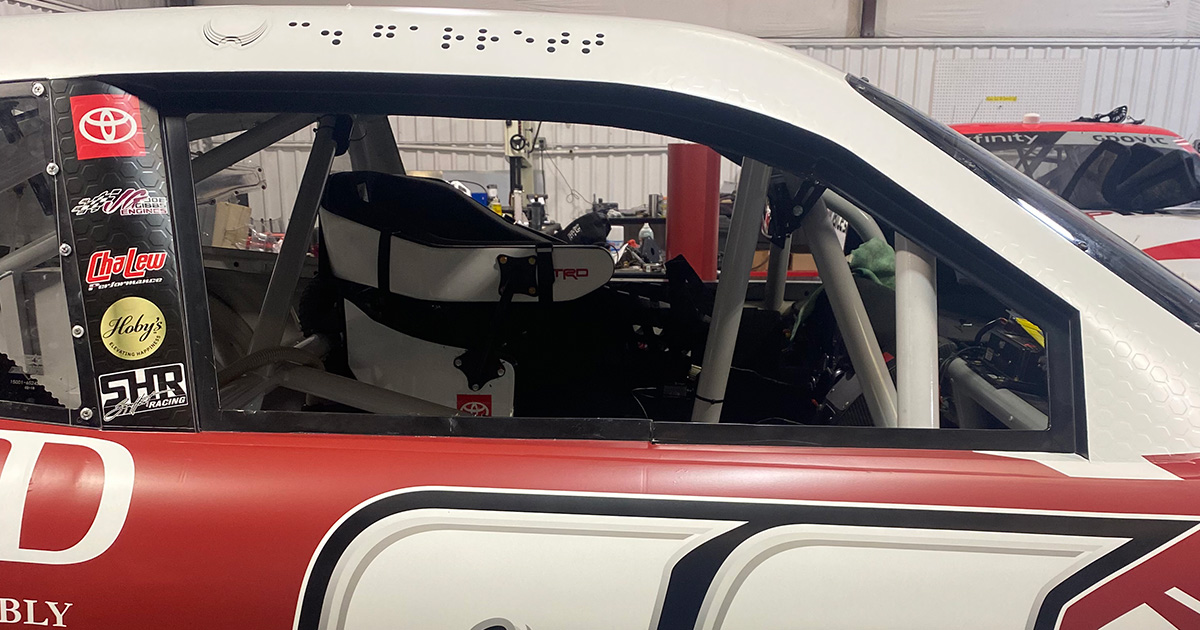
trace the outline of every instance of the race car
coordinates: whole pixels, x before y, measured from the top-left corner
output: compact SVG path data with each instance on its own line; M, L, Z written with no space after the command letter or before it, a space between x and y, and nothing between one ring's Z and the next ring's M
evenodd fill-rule
M1200 619L1200 372L1200 292L989 152L858 77L844 75L788 49L730 33L669 23L530 12L311 6L189 8L0 19L0 171L0 624L62 628L406 628L470 630L589 628L1193 628ZM494 213L448 182L416 174L399 149L399 116L598 125L659 134L708 147L740 168L718 282L704 282L685 255L671 258L661 275L617 276L605 248L566 242ZM303 174L285 186L290 211L270 248L246 248L246 225L221 238L239 211L212 182L279 141L297 150ZM820 277L788 280L791 238L804 239ZM771 259L765 279L751 281L754 253L768 207Z
M1114 111L1065 123L1043 122L961 124L953 128L1056 193L1193 284L1200 285L1200 156L1194 146L1175 133L1128 118L1124 105Z

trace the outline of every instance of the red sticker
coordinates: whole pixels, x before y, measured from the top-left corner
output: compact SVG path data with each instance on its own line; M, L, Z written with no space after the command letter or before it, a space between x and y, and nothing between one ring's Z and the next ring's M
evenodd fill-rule
M492 416L492 395L475 395L459 394L457 397L457 407L460 412L476 416Z
M74 96L70 99L78 160L86 160L108 157L137 157L146 155L139 100L132 95L99 95Z

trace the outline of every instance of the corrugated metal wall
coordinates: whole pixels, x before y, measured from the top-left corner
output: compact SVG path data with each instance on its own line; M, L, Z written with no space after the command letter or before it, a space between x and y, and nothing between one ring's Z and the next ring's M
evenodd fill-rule
M1078 114L1104 113L1121 104L1129 105L1131 115L1176 131L1190 139L1200 138L1200 40L1089 42L926 40L892 40L798 40L782 42L837 68L863 76L925 112L931 109L935 71L938 59L990 59L1001 63L1008 59L1081 59L1083 68L1078 97ZM623 209L645 205L648 194L666 192L666 138L646 133L582 125L546 123L541 130L549 148L537 162L544 170L551 217L564 224L584 211L594 197L617 202ZM503 122L403 117L392 121L406 166L412 170L503 170ZM269 186L261 207L262 216L281 219L289 214L299 175L303 169L312 132L303 132L259 157ZM726 162L723 179L731 183L736 177L736 167Z
M0 17L10 16L43 14L52 13L52 11L14 2L7 0L0 0Z
M1080 59L1083 64L1081 89L1077 99L1079 115L1109 111L1119 105L1128 105L1132 116L1147 119L1147 123L1168 128L1190 139L1200 138L1200 40L1084 41L1049 43L1042 41L939 40L881 40L793 41L786 44L834 67L869 78L872 82L925 112L931 111L934 72L938 59Z

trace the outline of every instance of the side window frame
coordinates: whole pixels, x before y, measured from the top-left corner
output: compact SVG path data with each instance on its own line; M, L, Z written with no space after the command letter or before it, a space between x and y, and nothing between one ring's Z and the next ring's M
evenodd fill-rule
M356 94L391 94L398 109L392 114L583 121L669 135L712 146L728 156L747 156L781 169L813 175L854 204L873 209L876 219L901 233L1039 324L1046 331L1049 362L1050 428L1042 432L969 429L931 430L872 427L702 424L626 419L447 418L325 414L320 419L302 412L248 412L217 409L213 374L194 375L198 392L205 381L214 387L199 408L201 429L224 431L314 432L463 437L617 439L687 444L738 444L974 450L1013 450L1087 454L1079 313L1070 305L847 149L814 134L758 114L680 94L649 89L575 82L467 77L431 81L429 77L332 75L306 85L328 85L327 92L306 92L307 99L296 99L294 79L266 73L222 77L229 89L221 90L220 108L200 86L212 77L174 77L169 92L163 92L162 111L170 111L168 158L175 172L183 172L188 140L183 118L194 111L228 110L239 91L264 86L290 85L287 99L257 96L254 107L263 112L293 111L301 101L307 109L328 107L332 111L380 111L381 105ZM203 267L197 239L189 239L181 256L190 309L203 303ZM489 84L489 93L513 95L512 99L497 100L494 110L456 98L472 81ZM194 217L190 178L173 178L172 188L180 214ZM201 334L193 334L193 366L211 364L212 346L200 343ZM207 309L188 318L192 329L209 334ZM553 103L529 99L525 94L544 93L548 88L557 96ZM638 103L638 107L616 107L613 102ZM563 108L572 111L571 120L563 119ZM146 79L133 76L133 85Z
M60 244L65 242L62 237L64 230L70 231L69 213L63 212L63 202L57 175L60 161L53 122L51 82L46 79L0 83L0 99L7 97L32 97L43 103L38 114L44 125L43 152L54 208L54 257L58 258L69 328L82 320L82 304L79 279L66 260L71 251L64 255ZM79 390L79 405L71 407L59 407L0 399L0 417L11 420L82 426L99 426L99 419L92 411L95 399L94 382L86 340L74 334L66 333L71 339Z

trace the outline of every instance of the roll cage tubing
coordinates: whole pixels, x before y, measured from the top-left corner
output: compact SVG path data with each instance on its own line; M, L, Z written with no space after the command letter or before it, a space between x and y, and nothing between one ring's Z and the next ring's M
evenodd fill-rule
M1003 296L1010 307L1046 324L1050 373L1050 429L1043 431L962 430L930 432L853 427L763 425L743 426L654 422L649 430L654 440L664 442L836 445L1054 451L1087 454L1079 313L1067 303L841 145L780 120L706 99L650 88L579 81L518 78L351 73L182 73L167 75L109 75L94 77L137 95L176 123L166 125L173 149L187 140L182 118L193 113L354 113L360 115L426 115L482 119L516 118L613 126L671 136L708 145L738 163L742 155L822 184L859 207L869 208L879 221L908 236L917 245L945 259L952 269ZM190 208L191 177L179 181L186 155L170 157L174 203L181 209ZM233 427L230 413L215 410L215 397L210 409L200 411L212 419L208 426ZM212 352L208 330L192 337L192 347L204 358ZM190 296L196 316L187 316L193 329L203 321L204 296ZM263 430L288 430L283 426L252 422ZM203 269L195 271L203 287Z

